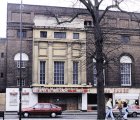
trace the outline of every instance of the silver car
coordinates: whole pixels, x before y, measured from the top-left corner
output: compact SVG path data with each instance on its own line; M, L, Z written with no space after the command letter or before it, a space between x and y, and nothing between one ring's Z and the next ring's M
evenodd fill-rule
M128 106L128 112L129 110L128 116L135 117L137 117L138 114L140 114L140 107L135 105L131 106L132 105ZM113 112L114 116L118 116L120 114L119 109L115 108L114 107ZM123 108L122 110L122 114L124 114Z

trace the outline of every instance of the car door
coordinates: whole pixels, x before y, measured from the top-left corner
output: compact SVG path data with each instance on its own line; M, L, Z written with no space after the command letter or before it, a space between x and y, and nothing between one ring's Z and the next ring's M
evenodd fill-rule
M46 115L50 115L51 111L51 106L48 102L47 104L44 104L44 114Z
M40 103L36 104L37 105L33 106L31 113L33 115L40 115L42 112L43 104L38 104Z

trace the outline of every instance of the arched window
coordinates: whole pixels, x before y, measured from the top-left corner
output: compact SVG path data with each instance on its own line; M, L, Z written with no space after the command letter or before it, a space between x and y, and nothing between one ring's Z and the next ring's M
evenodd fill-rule
M97 74L96 65L96 61L97 60L93 59L93 80L94 86L97 86ZM104 86L105 84L105 70L103 68L104 81ZM105 62L105 61L104 60L104 62Z
M29 62L29 58L27 54L23 53L21 53L21 68L25 68L25 64L28 60ZM14 61L18 62L17 63L17 67L20 68L20 53L17 53L14 58Z
M120 59L120 67L121 81L121 85L124 86L131 86L131 69L132 61L130 57L128 56L122 56Z

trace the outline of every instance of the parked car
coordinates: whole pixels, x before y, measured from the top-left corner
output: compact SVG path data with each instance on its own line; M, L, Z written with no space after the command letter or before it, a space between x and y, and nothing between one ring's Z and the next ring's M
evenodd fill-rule
M23 117L28 117L32 115L47 115L51 117L56 117L57 115L61 115L62 113L62 108L56 105L49 103L36 103L34 106L26 108L24 108L20 111L23 113L21 113Z
M138 114L140 114L140 107L139 107L135 105L131 106L133 105L129 105L128 108L128 112L129 110L128 116L135 117L137 117ZM118 115L119 114L119 110L116 108L114 108L113 111L114 116ZM124 113L123 110L122 108L122 113Z

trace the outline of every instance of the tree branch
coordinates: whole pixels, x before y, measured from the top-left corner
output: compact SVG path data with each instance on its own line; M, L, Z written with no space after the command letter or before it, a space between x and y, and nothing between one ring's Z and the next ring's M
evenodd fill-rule
M53 17L56 19L58 25L62 24L63 23L71 23L74 19L78 17L78 15L84 15L89 13L77 13L69 20L59 21L58 15L57 15L52 12L48 10L47 10L52 16Z
M123 12L123 11L119 6L119 4L123 2L124 0L119 1L117 0L113 1L116 3L113 5L107 6L103 13L102 14L99 19L99 22L101 22L102 18L103 18L108 10L112 8L116 8L121 11ZM100 0L100 2L101 2L101 1ZM127 13L128 13L128 12L127 11Z
M104 0L100 0L100 1L97 6L98 9L100 5L103 1Z
M107 7L106 8L102 14L99 18L99 24L103 18L108 10L111 8L114 8L118 6L115 5L111 5Z
M91 4L91 0L86 0L88 1L84 0L79 0L82 4L83 2L84 7L85 5L87 9L91 15L94 21L95 20L96 20L95 14L93 8L94 10L94 7L92 3Z

